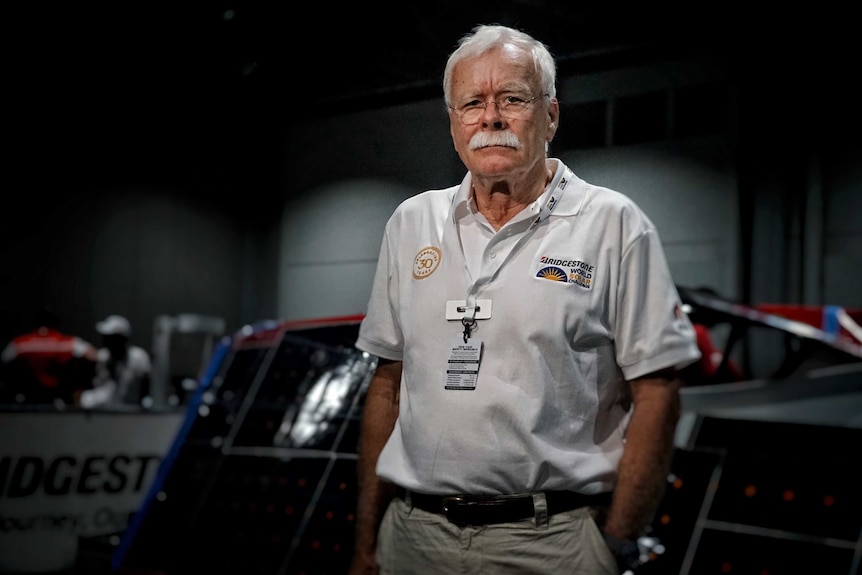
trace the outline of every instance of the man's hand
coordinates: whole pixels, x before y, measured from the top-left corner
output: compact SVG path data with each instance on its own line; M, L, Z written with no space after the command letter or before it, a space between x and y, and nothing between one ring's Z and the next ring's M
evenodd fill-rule
M377 575L379 571L378 566L376 562L374 550L363 550L357 549L354 552L350 566L348 571L348 575Z
M612 554L616 560L620 574L631 573L642 564L640 551L637 542L627 539L618 538L607 534L603 534L606 543Z

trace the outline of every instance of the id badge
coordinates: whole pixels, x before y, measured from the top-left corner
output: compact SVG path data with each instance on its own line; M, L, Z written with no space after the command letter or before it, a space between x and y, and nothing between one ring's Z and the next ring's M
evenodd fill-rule
M448 360L445 385L445 390L474 390L476 386L481 359L483 344L482 339L470 338L466 343L459 336L452 343Z

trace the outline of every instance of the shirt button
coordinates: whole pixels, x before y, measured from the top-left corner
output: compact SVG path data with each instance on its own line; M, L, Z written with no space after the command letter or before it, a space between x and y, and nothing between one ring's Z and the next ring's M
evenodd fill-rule
M496 257L496 253L495 251L491 251L489 254L489 257L493 259Z

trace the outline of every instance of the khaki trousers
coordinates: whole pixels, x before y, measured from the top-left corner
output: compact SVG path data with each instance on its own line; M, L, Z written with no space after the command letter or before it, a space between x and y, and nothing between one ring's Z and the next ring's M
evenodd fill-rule
M546 575L550 574L595 575L618 575L616 563L607 547L589 508L581 508L547 517L543 516L516 522L481 526L458 527L443 516L412 507L397 496L390 504L383 517L378 537L377 556L381 575Z

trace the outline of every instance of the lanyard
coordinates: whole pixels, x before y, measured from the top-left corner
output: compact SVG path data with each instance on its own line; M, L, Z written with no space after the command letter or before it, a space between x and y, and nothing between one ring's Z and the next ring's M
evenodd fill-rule
M503 267L523 245L535 231L539 224L549 217L562 198L567 186L574 176L567 167L564 174L530 226L521 236L502 262L496 268L492 273L486 273L474 280L468 289L462 322L464 326L464 332L465 344L476 321L475 317L477 310L476 302L480 290L492 282L496 278ZM459 229L458 234L462 255L465 253Z

